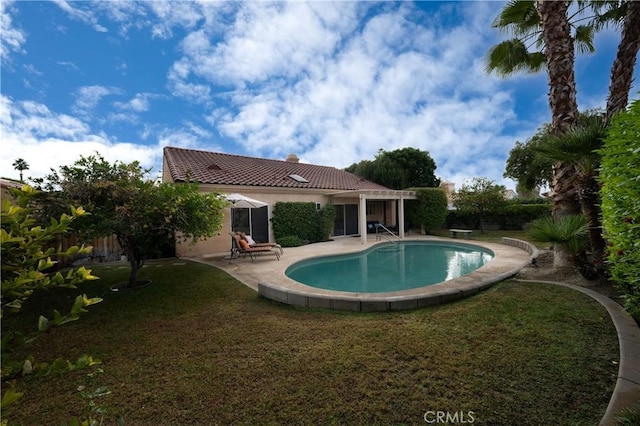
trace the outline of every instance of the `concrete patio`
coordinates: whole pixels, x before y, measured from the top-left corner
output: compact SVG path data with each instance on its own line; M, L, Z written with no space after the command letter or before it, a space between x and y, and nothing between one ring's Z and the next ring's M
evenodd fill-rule
M429 236L412 236L404 240L456 242L462 244L471 244L491 250L496 257L475 272L439 284L408 290L379 293L358 293L326 290L305 285L288 278L285 274L287 268L300 260L329 255L358 252L370 248L375 244L390 243L386 240L376 241L375 236L370 235L366 245L361 244L360 238L343 237L332 241L285 249L279 261L272 256L257 256L253 263L249 257L229 261L228 257L212 256L204 256L193 260L213 265L225 271L263 296L282 303L303 306L355 311L382 311L412 309L439 304L471 295L489 287L493 284L516 274L523 267L531 262L531 254L524 247L520 248L507 245L476 241L447 239Z

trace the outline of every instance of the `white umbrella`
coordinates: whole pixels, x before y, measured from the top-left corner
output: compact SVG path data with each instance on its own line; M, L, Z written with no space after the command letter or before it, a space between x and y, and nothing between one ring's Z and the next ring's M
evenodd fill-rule
M236 193L231 193L233 194L228 194L223 197L227 200L232 203L232 208L259 208L267 206L268 204L264 202Z

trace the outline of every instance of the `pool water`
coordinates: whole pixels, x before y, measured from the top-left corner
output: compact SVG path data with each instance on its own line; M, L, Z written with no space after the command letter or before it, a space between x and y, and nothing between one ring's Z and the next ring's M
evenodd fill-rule
M331 290L364 293L376 293L405 290L437 284L469 273L479 268L491 260L494 255L491 251L477 246L442 242L430 242L402 241L402 242L381 244L362 252L307 259L290 266L285 272L288 277L301 283L314 287Z

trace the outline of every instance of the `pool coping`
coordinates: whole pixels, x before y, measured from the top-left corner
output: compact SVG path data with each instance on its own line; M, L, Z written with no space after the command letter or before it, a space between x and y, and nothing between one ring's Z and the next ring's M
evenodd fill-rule
M464 245L479 246L494 252L494 259L472 273L434 285L414 289L381 293L359 293L327 290L304 285L289 278L284 274L287 268L300 260L338 254L352 253L367 250L378 244L388 244L388 241L370 241L365 245L360 244L359 239L343 238L328 242L312 244L302 247L286 248L283 256L278 261L272 257L257 257L253 263L249 258L230 261L226 258L197 259L219 267L266 298L278 302L301 307L320 308L358 312L374 312L408 310L441 304L473 295L490 287L494 284L517 274L522 268L531 263L535 248L520 240L503 239L503 244L427 236L413 236L403 239L407 241L436 241Z

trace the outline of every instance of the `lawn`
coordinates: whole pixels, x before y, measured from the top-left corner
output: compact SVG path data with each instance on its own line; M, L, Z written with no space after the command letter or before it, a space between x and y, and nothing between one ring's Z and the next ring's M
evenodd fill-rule
M78 291L105 298L80 320L38 339L28 348L38 359L48 359L52 353L72 359L86 353L102 360L104 372L94 385L107 385L112 394L95 401L107 407L106 424L114 424L118 414L130 425L275 424L423 424L439 411L482 425L596 425L604 413L616 382L618 354L616 331L605 309L584 294L558 286L505 281L478 295L447 305L407 312L364 314L302 309L266 301L223 272L210 266L174 259L150 261L140 274L153 280L148 287L117 293L109 292L109 287L126 279L128 270L124 264L104 264L92 268L102 280L85 284L77 291L66 290L34 295L21 318L4 319L2 328L34 326L38 314L57 308L65 311ZM19 384L26 396L6 413L14 425L60 425L81 414L86 405L75 390L84 383L85 371L58 377L30 378Z

